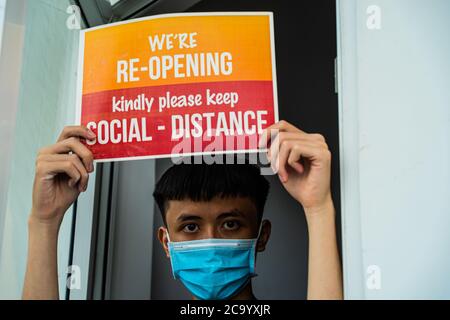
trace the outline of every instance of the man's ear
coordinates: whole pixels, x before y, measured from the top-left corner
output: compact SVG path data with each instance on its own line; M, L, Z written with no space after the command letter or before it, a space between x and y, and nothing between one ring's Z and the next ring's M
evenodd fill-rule
M168 243L167 230L165 227L160 227L158 230L158 238L166 254L167 258L170 258L168 247Z
M271 222L268 220L264 220L260 223L262 223L260 235L258 240L256 250L257 248L257 252L263 252L270 237L271 231Z

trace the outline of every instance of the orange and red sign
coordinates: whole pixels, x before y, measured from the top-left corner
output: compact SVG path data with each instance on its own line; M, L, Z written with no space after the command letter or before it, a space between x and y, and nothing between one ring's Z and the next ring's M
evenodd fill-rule
M264 128L278 121L274 47L272 14L264 12L247 12L243 13L195 13L160 15L88 29L81 33L79 82L78 123L86 126L97 134L97 140L87 143L97 161L168 157L180 155L250 152L257 151L258 139Z

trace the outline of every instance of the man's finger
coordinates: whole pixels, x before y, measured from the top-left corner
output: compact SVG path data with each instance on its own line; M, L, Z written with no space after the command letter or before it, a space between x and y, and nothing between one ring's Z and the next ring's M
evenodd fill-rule
M331 162L331 154L329 150L321 145L310 141L305 141L301 143L296 140L285 140L280 145L279 151L276 156L272 156L278 167L278 172L282 181L287 183L288 177L287 165L291 167L299 173L303 173L305 169L304 165L300 161L302 158L309 162L310 166L322 165Z
M288 175L286 163L290 152L291 145L288 143L282 143L284 144L280 146L278 153L273 157L276 159L275 162L278 168L278 175L280 179L285 184L288 180Z
M82 159L85 167L88 172L92 172L94 168L93 167L93 154L85 145L80 142L78 138L73 137L68 139L61 141L47 148L46 153L58 154L62 154L72 152Z
M74 187L81 177L81 174L72 162L68 161L60 161L52 162L40 161L36 167L36 175L46 178L46 179L60 173L64 173L68 175L70 179L69 184L70 187Z
M61 141L65 140L72 137L76 137L83 138L89 140L94 140L96 136L92 131L87 128L83 126L65 126L61 134L58 139L58 142Z
M70 154L72 155L67 155L68 159L77 169L80 173L81 175L80 180L78 186L78 188L80 192L84 192L87 188L88 183L89 175L85 167L81 161L81 159L75 154Z
M303 174L305 169L303 165L304 164L299 163L302 158L302 151L299 149L301 148L293 147L290 152L287 160L287 164L299 173L302 174Z
M72 162L77 169L81 175L79 183L79 191L82 192L86 190L88 185L89 175L87 171L80 158L75 154L46 154L42 155L38 155L37 162L43 161L44 162L61 162L68 161Z
M289 140L295 140L300 142L298 143L302 143L304 141L309 141L303 137L307 136L303 134L298 132L279 132L274 138L271 142L270 147L268 150L268 157L269 161L275 159L278 153L278 150L283 142Z
M267 147L268 143L271 141L278 132L290 132L295 133L306 134L305 132L299 129L293 125L287 122L287 121L282 120L266 128L261 135L259 142L259 148L261 149Z
M277 129L281 131L292 132L297 132L306 133L288 122L284 120L282 120L276 123L275 123L267 128L268 129Z

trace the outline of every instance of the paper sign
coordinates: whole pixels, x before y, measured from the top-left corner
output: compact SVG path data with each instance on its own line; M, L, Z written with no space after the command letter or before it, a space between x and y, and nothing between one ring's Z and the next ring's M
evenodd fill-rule
M195 13L160 15L102 26L81 31L77 123L89 127L97 136L97 140L87 143L97 161L104 161L170 157L174 155L188 155L251 152L257 151L259 136L265 128L278 120L278 114L272 13L264 12L243 12L239 13Z

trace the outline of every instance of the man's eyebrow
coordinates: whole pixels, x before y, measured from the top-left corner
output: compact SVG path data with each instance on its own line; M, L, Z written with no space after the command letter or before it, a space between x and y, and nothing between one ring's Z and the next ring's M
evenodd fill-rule
M221 213L217 218L218 219L222 219L230 217L246 217L246 215L241 211L237 209L233 209L233 210Z
M192 214L188 214L184 213L186 214L180 214L182 215L178 216L176 220L179 222L181 222L193 220L199 220L203 219L199 216Z

